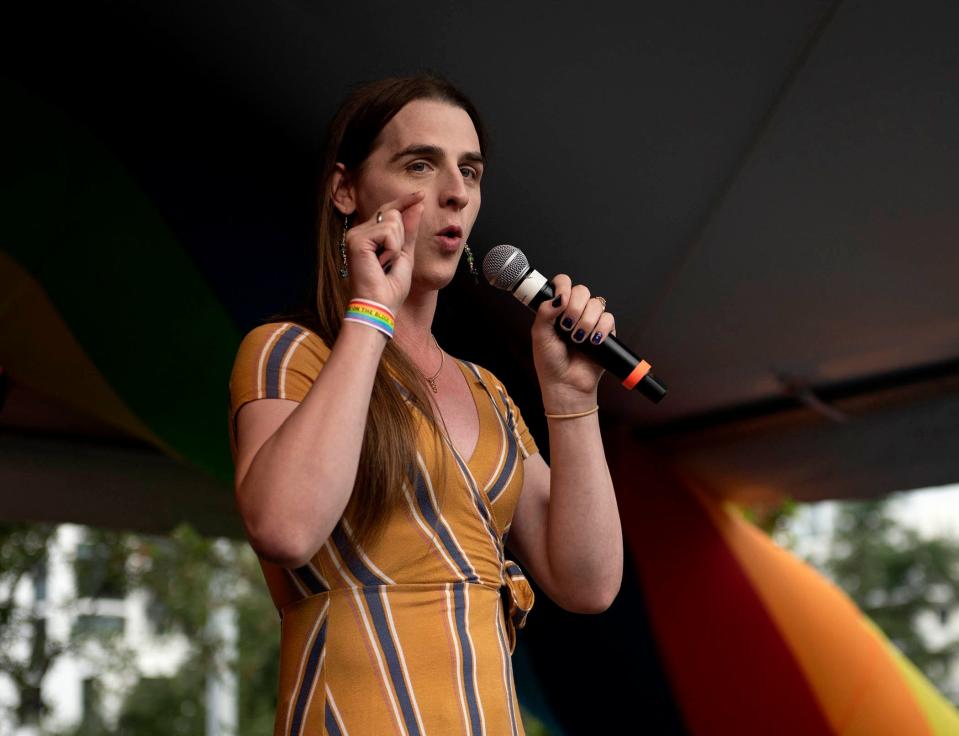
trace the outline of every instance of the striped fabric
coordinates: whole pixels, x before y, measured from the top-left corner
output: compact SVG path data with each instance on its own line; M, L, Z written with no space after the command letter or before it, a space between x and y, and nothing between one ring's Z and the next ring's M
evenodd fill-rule
M662 454L638 445L630 432L609 432L606 447L623 522L624 542L641 583L643 600L671 690L688 732L700 736L952 736L959 734L959 714L844 593L809 564L773 542L768 535L744 519L741 509L727 500L688 469L664 463ZM625 616L621 636L630 636L636 623Z
M435 456L432 434L418 413L419 441L416 473L404 487L404 505L392 516L380 541L366 549L357 548L348 519L342 519L320 550L300 569L284 569L261 560L265 578L281 618L282 649L275 734L523 734L510 656L535 596L519 565L505 557L505 540L523 482L523 459L538 451L523 419L500 382L485 368L457 360L476 405L480 423L480 437L472 457L464 458L447 442L447 471L429 461ZM319 336L293 323L268 323L249 332L240 345L230 380L230 438L235 443L236 413L246 402L267 397L302 401L330 353Z

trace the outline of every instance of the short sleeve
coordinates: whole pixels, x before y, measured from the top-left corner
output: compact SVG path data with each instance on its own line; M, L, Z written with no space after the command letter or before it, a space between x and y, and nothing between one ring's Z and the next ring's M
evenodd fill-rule
M236 443L236 415L240 408L250 401L268 398L286 399L300 402L304 399L330 354L330 350L322 339L313 332L295 323L283 322L260 325L245 335L237 351L228 385L230 439L234 448Z
M524 459L539 452L538 448L524 420L518 407L513 402L507 393L508 405L515 418L515 433L519 441L524 453Z
M482 369L487 375L493 388L497 393L505 411L505 417L509 428L519 443L524 459L539 452L538 448L522 416L520 409L514 402L499 379L486 368Z

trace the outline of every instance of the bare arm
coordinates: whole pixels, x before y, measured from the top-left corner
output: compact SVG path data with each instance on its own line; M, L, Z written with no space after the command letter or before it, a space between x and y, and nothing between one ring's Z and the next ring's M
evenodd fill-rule
M264 559L289 568L304 564L330 535L348 503L355 481L374 378L387 338L381 332L346 321L323 369L301 404L280 400L253 401L241 408L237 418L238 436L235 489L236 500L252 546Z
M620 588L623 564L622 531L615 494L607 465L597 415L591 412L582 416L549 419L551 469L535 454L524 462L524 488L513 519L517 547L536 579L546 581L544 589L558 604L575 611L598 612L608 607ZM574 341L598 344L615 331L614 315L605 310L605 300L591 298L588 288L580 284L573 286L570 277L562 273L552 277L556 299L540 303L532 329L534 359L546 413L563 415L584 413L596 406L598 382L604 370L585 351L572 350L556 334L555 324L571 332Z
M551 463L546 476L549 486L545 547L551 573L555 576L556 586L574 599L583 612L600 612L610 605L620 589L623 567L623 544L621 524L613 485L606 461L597 415L593 414L582 418L549 420L549 436ZM574 413L585 409L582 405L565 405L555 400L546 405L553 411Z
M595 415L570 420L550 420L550 445L553 467L548 466L538 452L524 461L524 484L513 518L509 539L509 544L543 590L556 604L573 613L600 613L609 607L619 591L622 579L623 545L620 517Z
M237 414L236 500L252 546L265 559L285 567L303 566L329 537L348 504L356 478L374 379L388 337L367 325L344 321L327 361L300 404L274 399L249 402ZM410 193L382 206L379 216L353 226L346 234L351 292L385 305L395 314L408 296L424 192ZM353 195L334 186L334 199L345 206Z

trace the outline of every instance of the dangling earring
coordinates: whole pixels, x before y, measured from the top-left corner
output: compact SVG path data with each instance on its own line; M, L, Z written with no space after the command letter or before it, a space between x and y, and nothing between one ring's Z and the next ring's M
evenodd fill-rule
M340 244L340 251L342 263L339 273L340 277L344 279L348 277L348 270L345 235L348 228L348 221L349 215L344 215L344 224Z
M467 242L465 245L464 253L466 257L469 271L473 278L475 285L479 283L477 271L474 264L473 255Z

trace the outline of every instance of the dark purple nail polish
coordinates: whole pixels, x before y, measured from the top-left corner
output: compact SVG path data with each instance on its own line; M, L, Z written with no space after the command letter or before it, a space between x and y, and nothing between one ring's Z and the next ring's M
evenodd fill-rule
M558 307L561 305L562 301L562 295L558 295L552 302L552 306L554 307Z
M562 320L562 326L567 329L570 329L573 325L573 321L571 318L567 317Z
M574 340L580 341L584 338L585 334L585 330L580 329L578 330L577 330L574 336Z
M592 342L595 344L599 344L602 339L604 333L598 332L593 335Z

